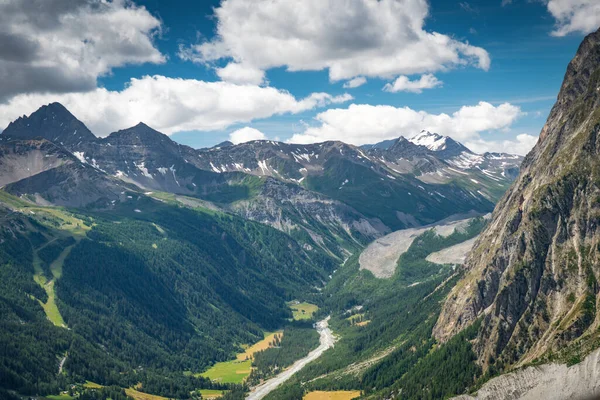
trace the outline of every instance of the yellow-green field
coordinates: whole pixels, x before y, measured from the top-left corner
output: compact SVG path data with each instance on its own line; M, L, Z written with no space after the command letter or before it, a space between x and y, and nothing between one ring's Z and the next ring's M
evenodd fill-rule
M306 396L305 394L304 400L351 400L360 397L360 391L316 391L308 393Z
M215 399L219 398L223 396L224 391L221 390L203 389L198 391L201 393L203 399Z
M130 389L125 389L126 395L136 400L168 400L167 398L159 396L147 394L146 393L138 392L137 390L129 388Z
M46 396L46 399L53 400L70 400L74 398L70 396L65 394L60 394L62 395L52 395Z
M60 207L43 207L26 201L18 197L9 194L0 189L0 201L10 207L16 212L20 212L33 218L42 224L57 229L64 230L74 236L83 237L91 228L84 224L83 220L76 218L72 213Z
M250 360L243 361L233 360L234 361L221 362L216 364L200 375L217 382L240 384L250 375L252 361Z
M85 381L87 382L83 385L85 388L92 389L99 389L103 388L103 386L96 383L89 381Z
M41 267L41 261L35 250L34 252L34 281L45 290L48 298L46 303L44 303L38 299L38 301L44 310L47 317L54 325L65 328L68 327L61 315L56 303L56 297L54 288L55 280L57 278L48 281ZM54 264L53 262L54 270L51 265L53 276L55 272L62 275L62 263L66 257L66 254L61 262L60 266Z
M242 361L253 358L255 353L266 349L270 347L276 335L278 335L281 339L283 336L283 331L279 331L272 333L265 333L264 339L257 343L251 346L247 347L244 353L240 353L236 356L238 361Z
M205 372L200 374L202 376L218 382L241 384L249 376L252 369L252 358L256 352L264 350L270 347L270 343L273 342L275 335L284 336L282 331L271 333L265 333L264 339L251 346L248 346L243 353L239 353L235 360L217 363Z
M318 310L318 306L305 302L301 303L291 302L287 304L292 310L294 320L307 320L312 319L314 313Z

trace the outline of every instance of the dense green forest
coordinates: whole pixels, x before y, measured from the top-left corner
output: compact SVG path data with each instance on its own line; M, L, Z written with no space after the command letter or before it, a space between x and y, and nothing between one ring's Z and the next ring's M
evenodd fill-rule
M302 295L315 297L335 267L334 261L315 246L310 250L303 249L290 237L274 229L233 216L169 205L141 196L108 213L35 209L30 212L14 212L6 208L0 208L0 313L0 386L24 394L55 394L72 382L92 381L107 386L129 387L140 384L143 391L172 398L187 398L194 389L228 389L232 387L187 374L183 371L202 371L215 362L232 358L243 343L253 343L262 338L264 331L282 327L292 316L286 302ZM36 254L42 267L43 283L54 282L55 301L68 329L54 325L47 318L41 305L49 300L48 292L34 280ZM59 256L71 245L70 251L62 261ZM64 223L67 218L74 221L70 227ZM289 356L282 352L285 364Z
M293 321L287 302L295 298L316 302L320 307L315 320L332 314L331 327L342 339L322 357L312 363L267 398L272 399L300 399L307 390L358 390L374 398L383 398L402 389L402 398L417 398L425 392L434 398L463 392L479 375L468 340L474 332L467 331L441 347L430 336L441 302L457 279L451 267L426 262L426 255L477 235L486 222L475 218L468 227L443 238L431 230L418 237L399 260L396 275L383 281L358 268L358 252L339 269L335 260L314 246L309 250L290 237L274 229L227 214L164 203L141 195L109 212L35 209L25 213L0 207L0 314L0 387L24 394L55 394L76 382L92 381L106 387L101 391L80 392L80 398L126 398L118 389L136 386L142 391L171 398L189 398L196 389L228 390L224 400L242 398L247 387L218 383L189 372L202 372L216 362L230 360L241 350L240 344L258 342L265 332L285 328L284 336L275 338L275 346L253 355L253 370L246 384L253 385L285 368L318 346L318 335L310 321ZM51 322L43 305L54 301L67 329Z
M269 400L301 400L305 393L312 390L362 390L364 398L386 399L392 396L403 399L442 398L462 393L475 384L482 372L474 362L475 357L469 341L478 329L476 325L440 347L430 335L440 310L440 303L460 277L453 274L452 266L441 266L424 260L429 254L476 236L486 224L484 218L476 218L465 228L443 238L430 229L415 239L412 245L399 259L396 274L388 280L375 279L370 272L359 270L358 256L351 257L335 275L324 291L326 302L319 313L332 312L330 325L342 339L320 358L306 367L284 385L265 398ZM352 322L357 317L369 323L360 326Z

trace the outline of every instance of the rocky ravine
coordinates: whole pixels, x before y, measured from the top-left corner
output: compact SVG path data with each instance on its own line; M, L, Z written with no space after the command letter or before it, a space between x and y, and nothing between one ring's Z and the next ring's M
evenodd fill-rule
M538 143L525 159L519 177L495 209L491 222L481 236L466 262L465 275L449 295L433 332L436 338L443 342L479 318L483 319L479 335L473 346L484 369L492 365L501 372L537 359L543 360L551 353L562 358L585 353L599 346L597 332L599 323L597 310L600 266L600 30L586 37L568 68L558 98L542 131Z

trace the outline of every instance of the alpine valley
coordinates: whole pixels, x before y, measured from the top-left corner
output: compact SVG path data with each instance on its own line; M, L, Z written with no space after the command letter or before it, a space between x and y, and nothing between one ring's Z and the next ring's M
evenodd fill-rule
M99 138L60 103L52 103L9 124L0 135L0 398L159 399L243 398L258 395L257 387L276 378L321 345L323 351L256 399L301 400L309 393L340 392L366 399L439 399L452 397L489 399L582 398L600 394L598 293L600 220L600 31L587 36L568 68L558 99L535 147L527 157L498 153L477 154L452 138L424 131L361 147L335 141L305 145L263 140L198 149L179 144L143 123ZM323 332L334 332L326 343Z

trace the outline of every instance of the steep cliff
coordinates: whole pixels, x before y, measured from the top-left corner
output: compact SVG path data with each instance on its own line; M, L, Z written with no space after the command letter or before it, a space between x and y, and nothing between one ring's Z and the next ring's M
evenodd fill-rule
M516 365L561 357L572 357L598 346L598 280L600 269L600 30L586 37L568 68L559 95L535 147L525 159L518 178L496 207L491 222L476 244L465 265L464 276L447 298L433 333L438 340L445 341L480 317L482 324L474 348L483 367L492 367L501 371Z

